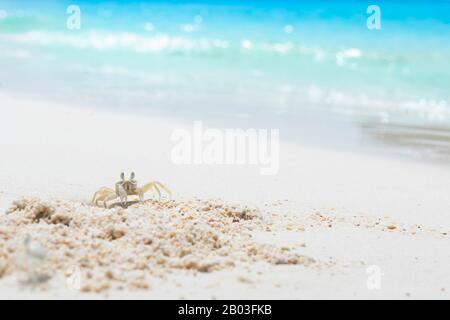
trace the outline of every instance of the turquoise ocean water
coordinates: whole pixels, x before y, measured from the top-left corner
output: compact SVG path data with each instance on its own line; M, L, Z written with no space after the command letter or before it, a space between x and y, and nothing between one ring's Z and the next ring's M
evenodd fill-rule
M136 113L162 114L183 119L197 119L203 116L251 126L259 118L262 126L283 127L294 137L307 133L297 130L300 125L319 128L328 127L326 119L333 118L357 124L357 128L386 127L428 128L441 131L450 127L450 1L186 1L157 2L147 1L0 1L0 90L14 92L29 96L65 100L76 104ZM378 5L381 10L381 30L368 30L366 22L369 15L366 11L369 5ZM73 3L81 9L80 29L67 29L67 20L71 14L65 11ZM385 137L384 131L377 130L374 135ZM447 136L440 131L437 137Z

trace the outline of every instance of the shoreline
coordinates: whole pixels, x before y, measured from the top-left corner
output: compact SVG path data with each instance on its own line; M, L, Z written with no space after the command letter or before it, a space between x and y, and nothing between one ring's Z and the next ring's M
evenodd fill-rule
M169 105L169 110L150 104L148 110L142 106L135 109L128 109L122 106L115 106L109 109L102 101L95 107L82 100L69 103L60 97L53 97L47 94L35 94L29 97L22 96L15 91L11 92L0 91L0 96L27 101L38 101L56 106L64 106L70 109L84 111L88 113L116 116L156 119L168 124L175 125L185 128L192 127L195 121L202 120L207 127L222 130L230 128L250 128L279 129L283 141L291 145L310 148L317 148L340 153L345 152L355 153L377 157L397 159L403 161L442 166L448 166L450 158L450 129L443 124L431 123L414 123L408 124L382 121L374 115L363 118L354 117L328 110L326 106L312 108L308 107L300 110L301 114L273 114L274 110L266 112L245 113L222 112L216 108L210 111L197 108L187 114L180 110L176 110Z

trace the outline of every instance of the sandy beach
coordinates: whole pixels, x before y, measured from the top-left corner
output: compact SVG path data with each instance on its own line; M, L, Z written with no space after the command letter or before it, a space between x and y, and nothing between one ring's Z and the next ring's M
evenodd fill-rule
M450 252L448 248L450 227L450 172L447 166L363 153L337 151L287 142L281 133L279 173L272 176L263 176L253 165L175 165L169 156L174 143L169 139L174 130L192 126L172 119L139 116L96 110L94 106L82 108L2 94L0 98L1 139L0 180L0 298L140 298L147 299L174 298L301 299L305 298L396 299L450 299ZM124 209L117 206L107 209L91 206L90 201L93 193L102 186L113 187L121 172L128 174L133 171L140 185L158 179L173 191L172 200L157 201L151 199L143 203L135 203ZM26 234L46 256L35 261L42 278L23 268L23 261L33 260L25 243Z

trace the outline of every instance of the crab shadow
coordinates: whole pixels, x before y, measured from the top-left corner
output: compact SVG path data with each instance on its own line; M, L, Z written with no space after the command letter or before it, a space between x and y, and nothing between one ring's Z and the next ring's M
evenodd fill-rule
M117 202L110 205L108 208L115 208L119 207L120 208L127 209L129 206L140 203L138 200L134 200L132 201L127 201L127 203L123 204L121 202Z
M170 202L174 200L172 199L165 199L165 201L152 199L147 199L143 201L135 200L128 201L124 204L123 205L120 201L118 202L113 203L105 208L108 208L106 209L117 208L121 208L126 209L131 206L137 204L150 204L156 202L164 203L165 202Z

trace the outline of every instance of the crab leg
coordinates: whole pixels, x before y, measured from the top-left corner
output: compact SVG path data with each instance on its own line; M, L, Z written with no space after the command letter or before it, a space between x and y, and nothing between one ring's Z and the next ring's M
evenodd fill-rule
M164 185L160 182L158 181L154 181L156 187L157 185L161 188L166 191L169 195L170 198L172 194L171 190Z
M137 188L136 191L139 198L140 202L144 202L144 193L142 189L143 188Z
M101 200L103 200L103 204L106 209L107 207L107 202L114 199L118 197L116 193L115 192L111 194L110 194L103 199Z
M106 198L111 198L113 196L117 197L115 192L113 191L111 192L106 192L101 195L98 197L96 199L94 204L98 206L99 206L99 202L104 202Z
M101 187L100 189L95 192L93 197L91 201L93 204L97 204L98 198L115 191L113 189L106 187Z
M157 192L159 196L159 199L161 199L161 193L160 188L167 192L169 195L170 197L171 195L171 191L161 183L157 181L153 181L153 182L148 183L142 187L142 191L145 192L152 190Z
M156 190L157 194L158 192L158 200L162 199L161 198L161 192L157 185L155 184L157 183L153 183L153 189Z
M125 189L120 185L116 185L116 191L117 189L116 195L118 195L120 199L122 206L125 206L127 202L127 193Z
M142 193L142 197L146 192L152 191L153 196L154 195L156 190L155 187L154 183L152 182L149 183L145 185L140 189ZM161 196L160 192L159 195L160 196Z

